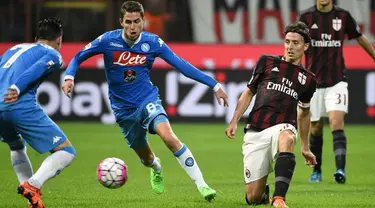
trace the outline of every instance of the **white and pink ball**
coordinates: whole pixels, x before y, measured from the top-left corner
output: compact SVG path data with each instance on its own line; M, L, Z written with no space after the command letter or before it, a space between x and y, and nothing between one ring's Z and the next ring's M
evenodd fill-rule
M104 159L98 166L97 169L97 176L100 183L104 186L111 189L115 189L120 187L124 185L126 182L128 177L127 174L127 167L123 160L113 157L112 157Z

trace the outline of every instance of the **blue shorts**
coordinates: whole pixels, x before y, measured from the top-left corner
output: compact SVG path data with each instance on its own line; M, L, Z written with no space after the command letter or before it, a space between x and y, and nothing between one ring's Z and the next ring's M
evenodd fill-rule
M19 134L21 134L23 139L35 150L40 153L44 153L52 150L57 147L61 144L66 140L66 136L63 132L48 116L39 106L34 106L27 109L20 109L9 111L4 111L0 112L0 137L3 137L4 142L9 143L15 142L20 140Z
M134 149L140 149L144 148L147 144L147 131L152 134L156 134L155 129L156 125L162 122L169 122L165 111L163 107L159 98L142 103L139 108L132 110L115 110L114 114L124 136L129 146Z

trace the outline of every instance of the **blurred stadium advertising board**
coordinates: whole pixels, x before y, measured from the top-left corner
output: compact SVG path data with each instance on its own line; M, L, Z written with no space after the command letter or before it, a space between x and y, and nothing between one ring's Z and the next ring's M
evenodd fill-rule
M218 105L211 90L204 85L195 82L185 77L175 70L156 70L150 73L153 82L159 89L163 102L165 108L173 122L228 122L233 114L238 97L244 90L252 72L251 70L211 70L206 72L213 76L223 84L229 96L229 109ZM38 91L38 101L46 112L55 120L60 121L97 121L108 124L114 124L115 120L110 109L108 97L108 88L103 70L82 70L77 73L74 94L72 99L67 98L60 89L63 77L63 71L51 74L46 82L42 83ZM349 113L346 118L346 123L371 123L375 124L375 69L371 70L358 69L348 71L349 83Z
M283 33L285 26L292 22L296 21L300 12L316 4L316 0L203 0L189 0L190 12L194 42L203 43L261 43L266 44L279 43L283 43ZM375 39L375 0L332 0L339 6L349 11L356 20L362 30L373 43Z
M283 54L283 45L267 45L229 44L173 44L167 44L177 54L201 69L252 69L255 65L259 57L263 54ZM344 45L344 54L346 66L349 69L356 69L371 70L375 68L373 61L357 43L356 45ZM64 59L64 64L67 65L77 52L85 47L86 43L64 43L61 52ZM104 63L101 55L97 55L89 59L82 64L80 68L96 69L104 68ZM168 64L158 57L154 63L153 67L157 69L166 69L171 68ZM0 55L7 49L16 43L0 43Z

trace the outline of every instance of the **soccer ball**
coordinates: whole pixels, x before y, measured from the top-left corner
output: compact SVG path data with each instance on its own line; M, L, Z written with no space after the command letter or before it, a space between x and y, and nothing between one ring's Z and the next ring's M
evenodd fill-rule
M104 159L98 166L97 169L97 176L99 181L103 186L111 189L115 189L120 187L124 185L126 183L127 179L127 168L125 163L121 159L114 157Z

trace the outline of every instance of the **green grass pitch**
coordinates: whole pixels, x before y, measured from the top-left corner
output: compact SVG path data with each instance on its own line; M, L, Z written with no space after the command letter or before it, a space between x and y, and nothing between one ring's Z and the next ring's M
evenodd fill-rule
M47 207L59 208L72 207L85 208L104 207L108 208L159 207L192 207L196 208L207 207L247 207L244 198L243 169L241 148L243 133L243 124L239 125L239 129L235 140L229 140L224 136L225 124L172 124L176 134L192 151L203 173L206 182L213 188L217 190L217 199L210 203L206 202L200 195L194 184L180 166L172 154L157 136L150 136L149 140L153 149L162 160L165 177L166 192L161 195L157 195L152 192L149 182L149 170L141 164L133 151L126 145L119 128L115 125L104 125L96 123L58 123L62 128L76 148L78 154L74 162L57 177L47 182L42 189L44 201ZM374 126L349 125L345 128L348 139L347 164L347 184L341 185L333 183L333 174L335 170L332 141L332 135L327 127L324 132L323 163L323 182L318 184L311 184L307 182L311 172L310 168L305 165L299 149L299 142L296 148L297 164L287 198L288 207L301 207L305 208L326 207L375 207L375 178L374 151L375 147ZM26 201L16 194L17 180L10 163L10 155L7 145L0 143L0 155L1 161L0 176L0 208L6 208L28 207ZM107 189L97 182L96 167L101 160L110 156L118 157L124 160L128 167L128 182L122 187L115 190ZM28 147L28 151L35 171L47 155L40 155ZM270 174L269 181L273 192L274 175Z

